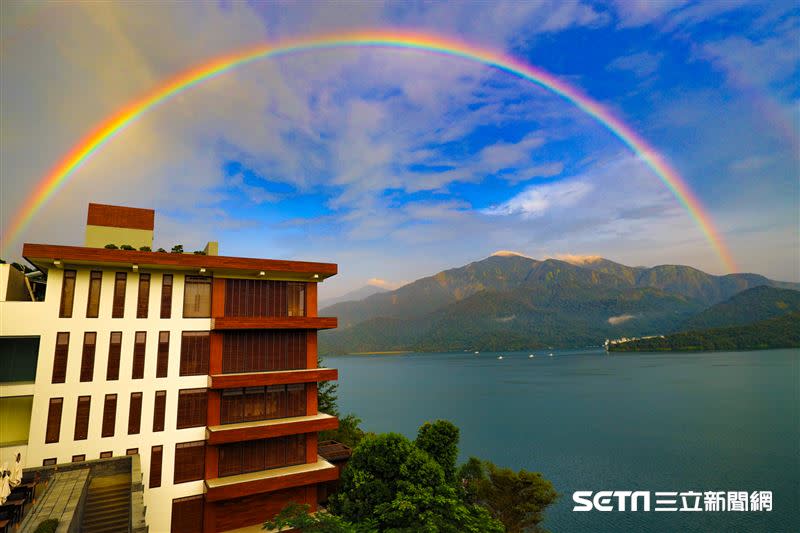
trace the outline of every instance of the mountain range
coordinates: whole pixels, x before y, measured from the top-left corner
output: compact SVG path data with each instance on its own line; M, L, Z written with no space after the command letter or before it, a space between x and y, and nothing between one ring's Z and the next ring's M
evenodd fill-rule
M507 252L420 279L395 290L372 295L358 301L342 302L320 309L320 316L338 316L340 328L319 334L321 354L400 350L417 351L503 350L600 345L605 339L667 333L679 330L703 311L747 289L763 286L800 291L800 284L775 281L756 274L734 274L715 276L687 266L630 267L599 257L577 264L555 259L537 260Z

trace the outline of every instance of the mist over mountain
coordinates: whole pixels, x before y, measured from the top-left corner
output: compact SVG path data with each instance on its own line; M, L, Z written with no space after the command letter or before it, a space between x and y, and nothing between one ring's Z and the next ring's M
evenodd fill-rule
M318 304L320 308L328 307L341 302L352 301L359 301L371 295L388 291L388 289L373 285L367 285L348 292L342 295L335 297L321 299Z
M651 267L630 267L599 257L578 264L556 259L538 260L514 254L497 255L420 279L396 290L371 295L360 301L341 302L321 309L320 315L339 317L339 329L320 333L320 353L402 350L427 351L530 349L549 346L574 347L601 344L607 338L656 334L671 332L705 309L749 288L764 286L799 290L800 284L774 281L756 274L711 275L688 266L666 265Z

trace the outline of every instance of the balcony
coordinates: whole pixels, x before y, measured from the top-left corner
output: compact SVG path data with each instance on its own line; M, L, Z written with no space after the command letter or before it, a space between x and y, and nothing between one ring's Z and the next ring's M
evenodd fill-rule
M206 440L209 445L217 445L229 443L278 437L296 434L309 433L335 429L338 427L338 418L327 414L319 413L314 415L266 420L211 426L206 429Z
M249 387L303 383L309 383L325 381L333 381L338 379L338 369L315 368L307 369L258 372L220 374L210 375L208 379L208 387L214 389Z
M264 329L311 329L315 330L328 329L333 329L337 327L337 317L308 317L304 316L290 317L226 317L222 316L212 318L211 330L241 330Z
M295 487L315 484L334 480L338 478L338 470L334 465L319 457L316 463L297 465L219 478L205 480L206 501L210 502L224 500Z

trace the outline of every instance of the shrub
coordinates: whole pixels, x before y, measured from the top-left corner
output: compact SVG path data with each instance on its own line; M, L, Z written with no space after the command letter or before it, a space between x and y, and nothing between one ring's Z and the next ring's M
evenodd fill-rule
M206 255L206 251L196 250L193 253L196 255Z
M132 246L128 244L124 244L120 246L120 249L125 250L131 251L136 249Z
M148 246L143 246L139 248L139 251L151 252L152 251L150 247Z
M56 519L48 519L43 521L38 525L34 531L34 533L54 533L58 527L59 521Z
M105 249L118 249L118 246L112 243L109 243L104 246Z
M176 253L181 254L185 251L183 251L183 246L180 244L173 246L171 250L171 253Z
M167 251L163 248L158 248L157 252L162 253L167 253Z

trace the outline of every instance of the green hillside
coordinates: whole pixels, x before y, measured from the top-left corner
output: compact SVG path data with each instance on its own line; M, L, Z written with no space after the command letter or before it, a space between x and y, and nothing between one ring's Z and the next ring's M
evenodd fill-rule
M713 306L693 317L680 326L680 331L684 331L733 326L747 325L754 322L784 315L790 312L800 311L800 291L763 286L759 286L742 291L729 299Z
M643 339L610 345L609 351L617 352L692 351L731 350L745 350L791 348L800 348L800 312L792 312L779 317L760 321L747 325L691 331L669 335L662 338Z

